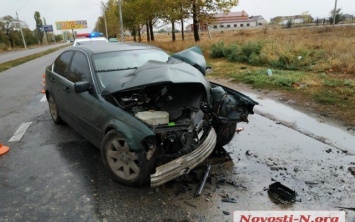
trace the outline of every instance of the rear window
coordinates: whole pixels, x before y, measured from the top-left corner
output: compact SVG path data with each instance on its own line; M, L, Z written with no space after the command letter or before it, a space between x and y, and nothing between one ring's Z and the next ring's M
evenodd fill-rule
M55 60L54 65L54 72L66 78L68 77L68 67L73 54L73 52L71 51L69 52L65 52L62 54Z

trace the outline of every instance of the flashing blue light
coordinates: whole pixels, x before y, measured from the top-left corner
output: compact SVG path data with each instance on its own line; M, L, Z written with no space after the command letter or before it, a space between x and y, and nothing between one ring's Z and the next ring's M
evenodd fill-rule
M93 37L103 37L103 33L99 32L92 32L90 35L91 39Z

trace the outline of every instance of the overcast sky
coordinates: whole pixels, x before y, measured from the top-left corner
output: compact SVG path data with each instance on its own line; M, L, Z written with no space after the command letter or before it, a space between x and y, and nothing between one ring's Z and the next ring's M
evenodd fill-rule
M25 21L31 30L35 28L34 12L39 11L42 17L45 17L47 24L51 24L55 27L55 21L82 20L87 20L89 29L77 30L78 33L85 32L89 32L93 30L98 17L101 15L100 4L101 0L16 0L0 0L0 17L7 15L16 16L16 10L18 13L19 19ZM328 17L335 4L335 0L239 0L239 5L233 8L232 11L240 11L245 10L250 16L255 15L261 15L268 21L273 17L279 16L296 15L301 13L307 11L315 18L319 17L320 18ZM355 15L355 0L338 0L338 8L341 8L343 13Z

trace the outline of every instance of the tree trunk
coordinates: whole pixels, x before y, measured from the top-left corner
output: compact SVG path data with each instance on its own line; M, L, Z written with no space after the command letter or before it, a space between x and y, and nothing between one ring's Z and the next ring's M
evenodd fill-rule
M147 42L150 42L150 30L148 20L146 22L146 28L147 38Z
M173 42L176 41L175 28L175 22L174 21L170 23L172 23L172 40Z
M182 31L181 29L182 35L182 41L184 41L184 21L185 20L181 19L181 27Z
M153 25L151 20L149 20L149 25L151 37L151 41L152 41L156 40L154 38Z
M139 29L138 27L138 41L141 42L142 42L141 31L140 27Z
M193 26L194 36L195 42L200 41L199 32L199 28L197 16L197 6L195 0L192 5L193 11Z
M137 33L136 28L134 28L131 33L132 37L133 35L134 41L135 42L137 42L137 38L136 37Z

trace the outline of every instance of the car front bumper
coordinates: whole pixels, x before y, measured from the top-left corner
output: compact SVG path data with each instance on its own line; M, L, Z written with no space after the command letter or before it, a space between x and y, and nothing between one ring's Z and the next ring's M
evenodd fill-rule
M156 173L151 175L151 187L156 187L161 185L182 175L187 173L198 165L206 159L213 151L216 144L216 138L217 136L214 129L212 127L207 137L200 146L190 153L180 157L172 161L160 166L156 168Z

